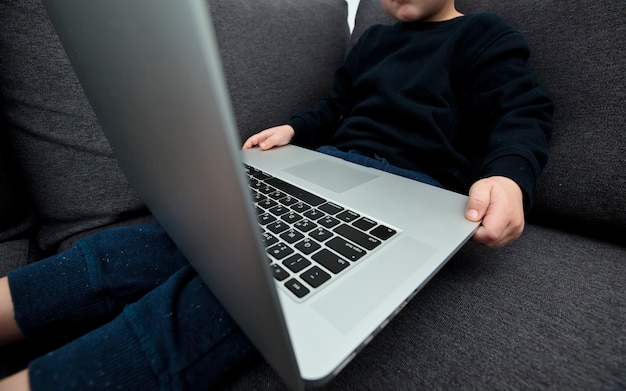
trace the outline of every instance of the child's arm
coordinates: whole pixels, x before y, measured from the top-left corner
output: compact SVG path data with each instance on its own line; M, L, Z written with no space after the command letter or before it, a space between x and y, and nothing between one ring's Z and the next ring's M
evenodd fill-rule
M552 134L553 103L545 88L537 83L534 74L526 65L530 52L524 37L505 22L491 14L483 14L485 27L480 33L487 40L479 55L472 59L471 64L465 67L468 71L465 77L470 86L470 107L467 111L470 115L474 128L485 130L485 134L476 134L475 140L484 140L485 147L479 174L482 179L476 181L469 191L470 198L466 210L466 218L475 221L482 218L482 223L472 240L488 247L501 247L517 239L522 233L524 226L524 214L532 207L532 196L541 173L548 159L548 142Z
M278 146L282 146L290 143L294 136L295 132L293 128L289 125L282 125L266 129L249 137L243 144L242 149L249 149L258 146L263 150L267 150Z
M501 247L519 238L523 231L525 222L524 217L523 193L519 185L511 179L501 176L493 176L476 181L470 189L465 215L468 220L475 221L482 220L482 224L472 238L473 241L491 248Z

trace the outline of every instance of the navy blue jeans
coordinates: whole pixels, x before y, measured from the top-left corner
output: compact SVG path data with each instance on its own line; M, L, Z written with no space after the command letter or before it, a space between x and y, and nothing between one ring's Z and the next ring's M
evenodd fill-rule
M335 147L331 146L322 146L317 149L318 152L337 157L354 163L392 173L398 175L424 183L439 187L443 187L438 181L423 173L402 168L390 164L386 159L375 154L373 156L369 156L359 151L353 150L346 152L342 151Z
M68 251L9 273L9 284L14 302L16 321L28 340L55 343L61 347L29 363L30 383L33 390L86 390L139 389L153 390L207 389L215 385L231 370L256 351L251 344L183 257L157 223L106 230L80 240Z

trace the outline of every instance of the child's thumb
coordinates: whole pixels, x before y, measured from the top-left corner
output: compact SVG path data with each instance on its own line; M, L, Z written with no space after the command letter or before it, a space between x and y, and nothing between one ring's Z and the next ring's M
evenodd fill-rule
M483 218L487 210L490 200L490 187L483 184L483 183L478 182L470 188L468 201L467 201L465 213L466 218L471 221L478 221Z

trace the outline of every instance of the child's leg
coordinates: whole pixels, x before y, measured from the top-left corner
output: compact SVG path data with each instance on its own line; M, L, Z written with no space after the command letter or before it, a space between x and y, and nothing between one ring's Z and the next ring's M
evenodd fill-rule
M430 176L422 172L402 168L392 165L385 159L376 155L370 156L357 151L344 152L333 146L321 146L316 150L319 152L368 167L371 167L398 175L424 183L439 187L443 187L439 182Z
M125 227L107 230L82 239L66 252L10 272L8 278L17 324L27 338L53 344L63 343L107 322L119 314L126 305L135 301L168 279L174 272L188 264L158 224Z
M29 375L28 370L23 370L14 375L0 381L0 391L26 391L30 390L29 379Z
M0 346L16 341L22 338L23 336L15 321L13 305L9 287L8 280L5 276L0 279Z
M237 326L189 265L176 272L166 283L147 294L137 302L126 307L117 318L67 345L32 362L29 367L30 383L33 390L146 389L208 389L211 385L215 386L226 374L249 356L254 350Z

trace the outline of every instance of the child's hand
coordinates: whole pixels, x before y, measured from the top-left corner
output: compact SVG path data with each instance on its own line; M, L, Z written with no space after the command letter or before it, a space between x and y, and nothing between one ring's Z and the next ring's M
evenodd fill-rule
M295 133L294 129L289 125L280 125L282 126L273 127L262 131L249 137L243 144L242 149L248 149L257 146L264 150L272 149L271 148L288 144L292 139Z
M523 194L519 186L511 179L500 176L495 176L479 180L474 183L470 189L465 215L468 220L475 221L482 219L482 224L472 238L473 241L491 248L501 247L519 238L524 228Z

